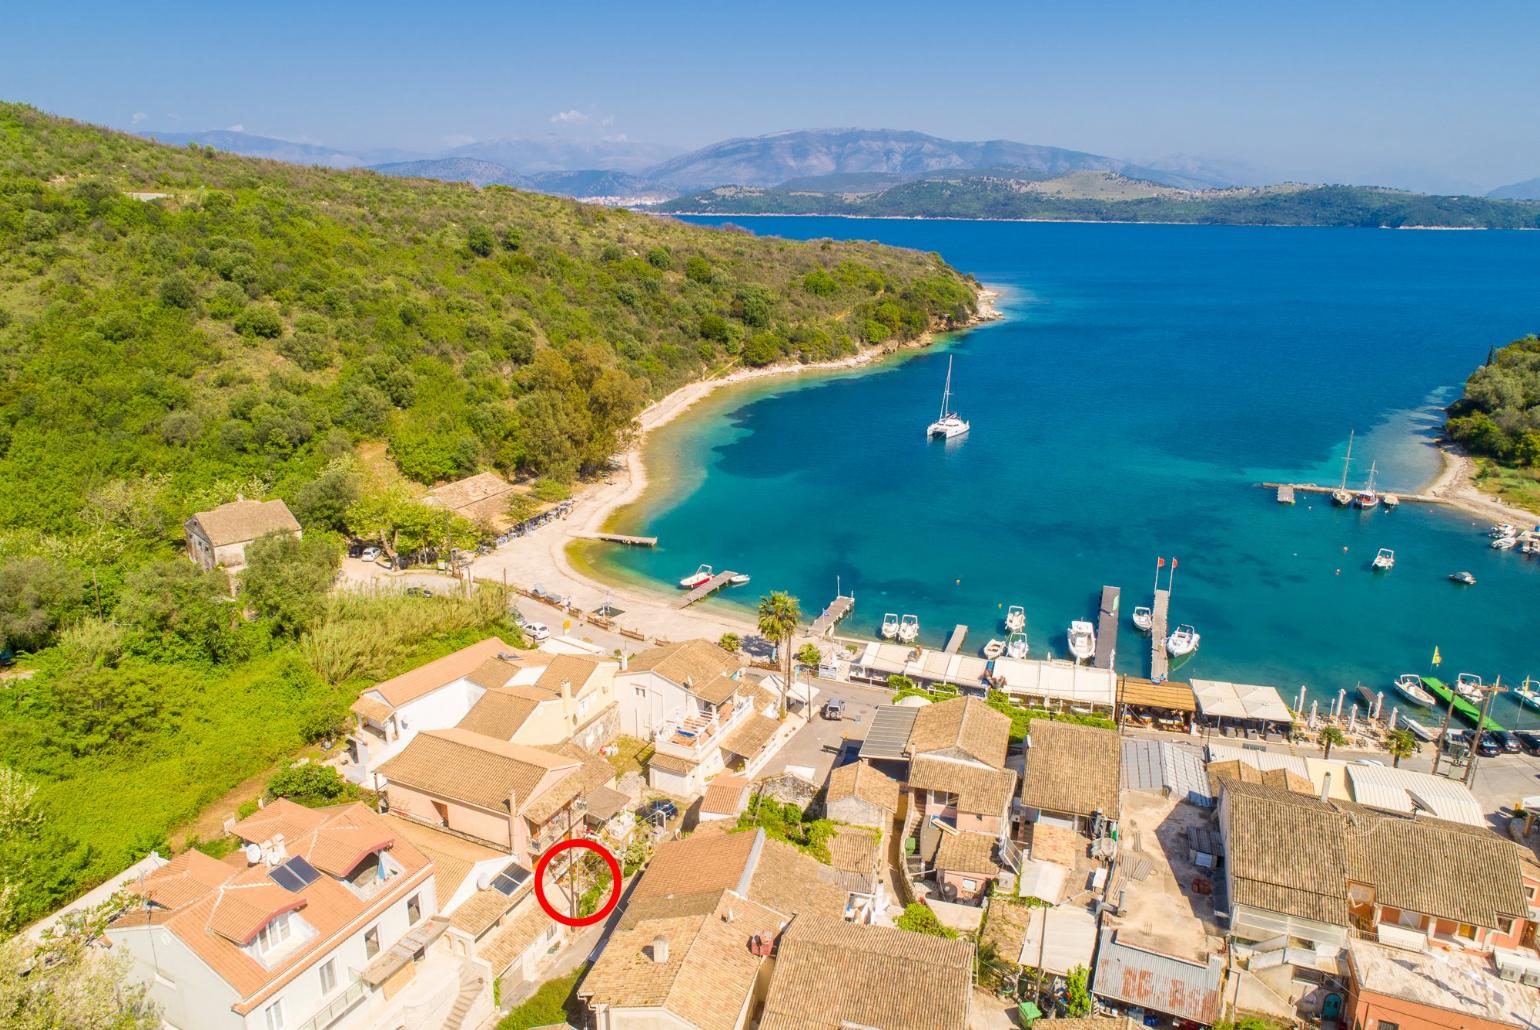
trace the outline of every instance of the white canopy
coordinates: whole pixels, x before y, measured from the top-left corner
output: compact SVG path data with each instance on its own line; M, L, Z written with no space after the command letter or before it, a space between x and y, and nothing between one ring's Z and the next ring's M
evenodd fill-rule
M994 676L1004 682L1007 692L1077 705L1110 708L1115 704L1117 673L1111 669L1101 669L1065 661L1044 661L1003 657L994 661Z
M1022 866L1017 894L1022 897L1038 898L1052 905L1058 903L1063 895L1063 888L1068 872L1063 866L1044 860L1035 859L1026 861Z
M1267 686L1195 679L1191 683L1199 714L1205 716L1279 723L1291 723L1292 715L1277 689Z
M1097 918L1084 908L1066 905L1061 907L1032 909L1019 960L1019 965L1065 976L1078 966L1091 967L1097 932Z

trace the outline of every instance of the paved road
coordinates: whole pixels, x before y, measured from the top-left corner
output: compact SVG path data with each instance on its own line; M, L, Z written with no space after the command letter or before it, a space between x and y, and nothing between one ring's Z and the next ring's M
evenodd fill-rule
M815 679L818 692L814 699L815 710L831 697L845 700L846 709L844 718L837 721L825 720L815 711L808 723L792 736L766 766L762 775L773 775L785 771L788 766L811 767L815 772L815 782L821 783L832 766L840 746L845 739L862 740L868 731L876 706L890 702L891 694L888 690L835 680Z

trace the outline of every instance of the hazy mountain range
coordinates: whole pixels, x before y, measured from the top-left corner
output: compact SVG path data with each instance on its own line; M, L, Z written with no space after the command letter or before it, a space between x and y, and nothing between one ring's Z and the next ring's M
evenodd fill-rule
M577 140L554 135L479 141L432 154L386 149L352 151L225 130L189 133L144 133L166 143L195 143L249 156L341 168L368 167L386 174L500 185L608 202L658 204L669 210L684 210L705 191L726 187L848 196L878 194L902 185L942 179L1023 182L1061 180L1082 173L1098 173L1190 192L1266 185L1269 177L1243 164L1183 156L1140 162L1061 148L1006 140L956 141L911 131L839 128L789 131L721 141L683 154L661 145L622 140ZM1486 197L1493 200L1540 199L1540 178L1493 189ZM756 206L794 208L800 205L755 201L736 206L718 196L711 207L743 211ZM829 211L841 206L832 202L800 206ZM909 190L905 197L933 196L935 191ZM1096 200L1105 186L1093 185Z

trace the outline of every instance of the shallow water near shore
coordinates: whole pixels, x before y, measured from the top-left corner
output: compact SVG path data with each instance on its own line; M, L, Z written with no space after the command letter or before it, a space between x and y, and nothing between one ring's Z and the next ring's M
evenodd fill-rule
M1068 621L1094 617L1102 583L1123 588L1117 668L1147 674L1150 647L1127 620L1133 606L1148 603L1156 554L1179 557L1171 617L1199 628L1202 649L1172 675L1272 683L1292 702L1301 684L1322 700L1362 682L1384 690L1397 672L1426 672L1436 644L1449 677L1461 670L1515 682L1540 670L1540 559L1489 549L1484 524L1462 513L1405 502L1396 512L1333 509L1326 497L1305 495L1291 508L1253 484L1265 479L1337 483L1349 429L1357 429L1349 486L1361 485L1374 460L1382 489L1418 491L1439 471L1432 437L1443 405L1491 348L1536 328L1540 281L1540 234L759 218L738 220L756 232L797 238L858 237L940 252L952 264L1003 290L1004 319L919 354L854 371L755 383L722 391L648 439L649 491L615 518L616 529L659 536L658 549L585 548L601 573L667 590L703 562L753 575L723 601L748 605L773 588L797 593L810 619L840 588L858 601L842 632L873 636L884 612L917 614L924 644L939 647L955 623L969 625L968 654L999 635L1005 604L1025 606L1032 657L1063 656ZM962 440L927 443L923 429L935 416L949 353L955 357L956 407L973 428ZM1540 713L1501 699L1495 713L1506 726L1540 726ZM1375 575L1369 564L1380 546L1396 550L1395 571ZM1460 589L1445 577L1464 568L1480 581Z

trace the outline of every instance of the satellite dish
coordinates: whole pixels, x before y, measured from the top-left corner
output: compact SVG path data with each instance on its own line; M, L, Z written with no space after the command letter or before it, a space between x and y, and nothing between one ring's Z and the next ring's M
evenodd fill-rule
M260 862L262 858L262 850L259 844L253 843L249 843L244 846L244 854L248 864L254 865Z

